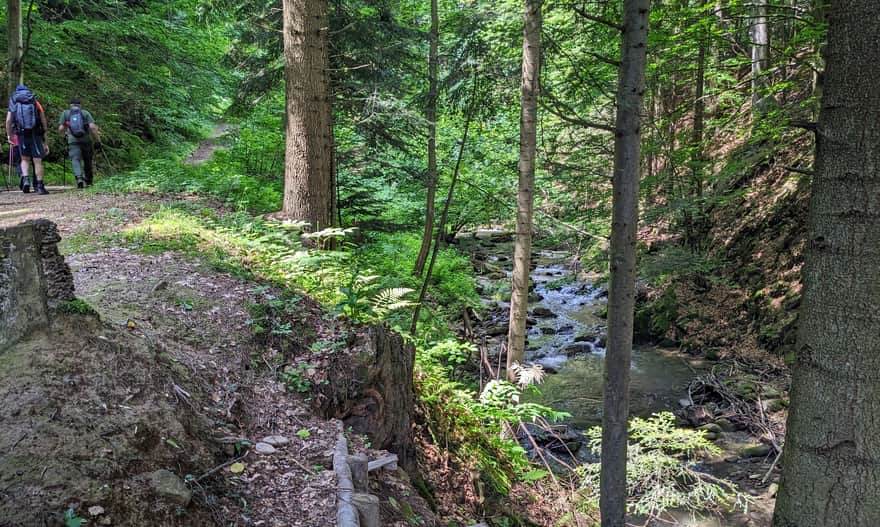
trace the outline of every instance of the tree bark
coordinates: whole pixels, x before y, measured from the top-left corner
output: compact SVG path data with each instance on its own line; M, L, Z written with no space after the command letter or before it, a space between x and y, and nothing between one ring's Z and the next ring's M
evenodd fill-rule
M767 20L767 5L766 0L755 0L753 6L753 16L751 28L751 68L752 111L753 117L760 118L767 110L767 98L766 89L768 84L764 72L769 69L769 34Z
M698 248L703 241L705 226L705 221L702 202L705 159L703 155L703 147L705 112L705 103L704 99L705 87L705 75L708 41L708 35L701 31L697 62L693 111L693 124L691 144L691 158L690 162L691 176L691 187L690 192L693 205L687 213L685 237L688 245L692 248ZM704 7L701 1L700 8Z
M825 61L824 57L826 53L824 42L820 39L816 40L814 44L816 60L813 73L813 96L816 102L813 106L814 112L814 117L818 118L823 92ZM828 19L828 0L813 0L811 3L811 14L815 24L821 26L826 24Z
M542 0L525 0L523 44L521 98L519 173L516 226L508 339L507 378L515 382L516 376L512 367L516 363L523 364L525 355L525 343L531 247L537 128L537 105L540 87L542 13Z
M285 169L285 188L282 214L289 218L308 222L311 230L315 231L330 227L333 203L332 120L328 71L328 0L283 0L284 20L283 24L286 86L286 109L287 113Z
M803 273L804 288L799 325L788 428L783 455L783 476L773 523L774 527L843 527L880 525L880 351L880 154L880 80L878 39L880 26L875 0L833 0L831 4L824 90L817 133L816 172L812 188L809 218L809 243Z
M436 122L438 89L437 82L439 26L438 0L431 0L431 19L429 51L429 92L425 116L428 126L428 158L426 207L424 231L422 241L413 272L417 277L422 275L429 251L433 234L435 210L435 200L437 181L436 152Z
M641 114L645 83L646 54L649 0L624 0L623 7L622 58L618 84L612 207L612 229L610 251L610 280L608 310L608 343L606 353L600 487L601 527L625 527L627 491L626 486L627 426L629 406L628 392L633 331L639 179L640 170Z
M7 95L14 93L16 86L23 83L23 72L22 63L23 49L22 26L22 15L21 0L7 0L7 10L8 20L7 24L8 38L8 62L7 66L8 76L9 74Z

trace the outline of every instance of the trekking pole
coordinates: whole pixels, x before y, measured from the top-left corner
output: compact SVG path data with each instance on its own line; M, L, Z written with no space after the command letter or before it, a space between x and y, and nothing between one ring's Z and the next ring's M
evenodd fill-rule
M63 158L63 184L66 188L67 185L66 183L67 167L67 155L63 155L62 160Z
M13 158L13 149L14 147L10 141L10 146L9 159L7 176L6 181L6 192L11 191L11 186Z

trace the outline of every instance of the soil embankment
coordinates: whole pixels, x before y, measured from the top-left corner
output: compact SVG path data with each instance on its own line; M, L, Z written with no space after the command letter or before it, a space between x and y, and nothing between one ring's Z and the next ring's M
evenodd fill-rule
M274 302L285 292L218 271L203 261L173 253L143 254L125 247L124 230L162 203L163 198L147 195L110 196L72 191L39 196L0 192L0 229L25 218L46 217L57 221L78 297L87 303L73 303L73 312L50 311L48 319L22 333L20 341L0 352L0 414L5 428L0 434L0 526L55 525L68 513L98 525L297 525L319 527L334 525L336 480L332 470L332 451L338 437L339 418L360 420L368 428L400 418L400 398L383 393L383 386L406 387L363 368L354 358L397 356L391 339L331 319L308 297L291 298L290 337L283 343L255 338L252 306ZM431 514L405 478L392 470L372 474L373 491L394 497L398 508L382 506L383 521L392 524L408 512L430 520ZM392 446L397 440L374 442L350 429L351 450L376 460L386 454L370 446ZM365 372L366 378L342 380L351 371ZM365 394L355 388L360 383L374 390ZM391 427L382 430L386 439L395 433ZM332 399L315 412L322 398Z

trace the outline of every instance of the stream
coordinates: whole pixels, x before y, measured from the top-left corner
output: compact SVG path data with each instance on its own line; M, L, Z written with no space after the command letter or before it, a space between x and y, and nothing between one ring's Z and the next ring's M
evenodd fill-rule
M535 285L533 293L543 298L529 305L536 324L529 329L526 361L540 364L555 374L549 375L541 386L539 394L528 399L572 414L570 424L577 428L584 429L601 424L602 395L606 324L596 313L606 304L604 289L572 281L573 273L565 267L565 254L545 251L538 254L537 265L532 274ZM631 377L631 413L636 416L647 417L654 413L676 407L678 399L686 396L687 385L695 376L696 371L676 351L644 346L633 350ZM550 313L556 316L538 317Z
M526 362L541 364L547 373L538 393L524 395L524 401L539 403L572 414L565 424L569 427L568 438L588 428L601 424L603 376L607 322L600 316L608 299L605 289L581 278L570 266L571 256L567 252L543 250L533 253L531 277L535 285L530 293ZM680 410L680 400L688 398L687 386L709 366L704 360L685 355L676 350L654 346L637 346L633 348L630 385L630 407L632 416L647 417L656 412ZM491 361L496 361L501 341L505 339L508 312L509 278L512 265L509 258L513 253L510 235L488 230L462 236L457 241L460 249L470 254L483 272L479 279L479 288L492 316L483 323L492 339L488 344ZM707 517L674 511L658 525L676 525L690 527L769 527L773 500L760 489L748 488L755 501L749 511ZM755 474L768 469L769 461L738 458L737 453L754 439L744 432L729 432L716 443L723 450L721 455L705 464L705 470L715 476L741 481L755 481ZM583 446L575 457L580 461L596 461ZM639 521L638 525L656 525Z

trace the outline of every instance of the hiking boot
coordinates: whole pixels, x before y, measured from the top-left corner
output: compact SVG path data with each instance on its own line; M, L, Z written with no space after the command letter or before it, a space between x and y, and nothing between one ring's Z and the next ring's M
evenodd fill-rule
M36 184L36 192L41 195L45 195L49 194L48 190L46 189L43 181L37 181Z
M30 193L30 182L28 177L21 177L20 187L23 193Z
M84 181L82 180L77 180L77 189L84 189L85 185Z

